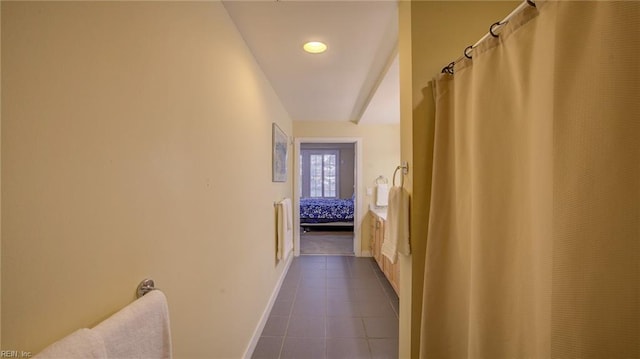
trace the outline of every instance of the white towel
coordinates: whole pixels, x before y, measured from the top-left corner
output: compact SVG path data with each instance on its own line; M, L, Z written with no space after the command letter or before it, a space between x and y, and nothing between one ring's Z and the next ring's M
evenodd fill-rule
M283 201L285 206L286 216L285 215L287 225L287 229L284 240L284 259L286 260L290 254L293 250L293 209L292 202L290 198L285 198Z
M153 290L124 308L92 329L102 337L108 358L140 358L148 359L171 358L172 354L168 308L165 295L160 290Z
M293 232L292 207L290 198L286 198L277 204L277 217L276 219L277 223L276 256L277 260L286 259L293 246Z
M398 252L407 255L411 253L410 245L409 222L409 195L404 188L398 187L392 187L389 192L389 203L387 211L387 219L385 225L385 229L384 238L381 250L382 254L388 258L392 264L396 262Z
M292 216L292 206L291 199L287 198L286 198L282 200L284 207L286 215L285 214L286 224L286 228L287 230L291 230L293 226L292 221L293 223Z
M286 212L285 205L281 202L276 204L276 227L277 225L276 234L276 259L280 261L283 257L284 251L284 243L287 229L286 228L286 221L285 216Z
M388 206L389 190L388 184L384 183L381 183L376 185L376 206Z
M33 358L42 359L106 359L107 357L104 343L100 335L91 329L84 328L78 330L58 341L50 345Z

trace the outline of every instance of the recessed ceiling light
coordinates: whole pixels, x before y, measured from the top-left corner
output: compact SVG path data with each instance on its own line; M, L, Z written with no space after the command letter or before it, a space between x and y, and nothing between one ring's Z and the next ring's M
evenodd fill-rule
M316 41L312 41L304 44L303 47L304 50L309 53L316 54L322 53L326 51L327 49L327 45L322 42Z

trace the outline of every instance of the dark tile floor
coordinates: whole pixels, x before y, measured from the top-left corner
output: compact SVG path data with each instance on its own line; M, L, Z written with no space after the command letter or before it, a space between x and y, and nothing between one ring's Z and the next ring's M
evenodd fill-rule
M353 255L353 232L337 232L319 231L318 230L300 234L300 252L304 255L309 254L318 255L316 254L335 255Z
M398 297L372 258L362 258L343 256L302 256L294 259L288 272L252 358L280 359L285 358L323 358L330 359L349 358L398 358Z

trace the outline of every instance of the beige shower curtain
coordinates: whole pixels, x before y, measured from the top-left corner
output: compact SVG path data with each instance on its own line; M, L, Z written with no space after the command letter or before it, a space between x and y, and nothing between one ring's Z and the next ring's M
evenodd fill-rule
M436 122L431 205L427 246L420 357L437 359L456 358L640 358L640 76L640 2L540 2L536 8L527 7L504 26L498 39L490 38L472 52L473 59L460 62L455 66L455 75L442 75L436 82Z

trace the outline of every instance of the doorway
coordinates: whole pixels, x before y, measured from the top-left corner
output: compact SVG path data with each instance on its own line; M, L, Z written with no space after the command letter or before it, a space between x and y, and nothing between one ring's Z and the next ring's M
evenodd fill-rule
M361 256L360 234L361 210L361 138L300 138L295 140L294 165L294 222L296 230L294 236L295 255L338 255Z

